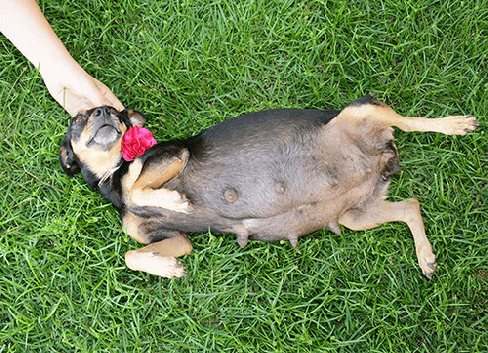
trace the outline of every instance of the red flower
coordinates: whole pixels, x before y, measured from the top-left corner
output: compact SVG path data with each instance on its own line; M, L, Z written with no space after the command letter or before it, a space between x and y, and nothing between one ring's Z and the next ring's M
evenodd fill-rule
M122 141L121 150L123 158L127 161L132 161L136 157L143 155L145 151L157 143L153 136L153 133L147 129L142 127L135 126L128 129L123 136Z

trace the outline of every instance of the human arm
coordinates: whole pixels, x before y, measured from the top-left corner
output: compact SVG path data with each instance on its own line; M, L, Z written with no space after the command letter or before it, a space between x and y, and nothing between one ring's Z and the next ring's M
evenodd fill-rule
M83 69L71 56L61 41L57 36L45 18L35 0L0 0L0 30L39 71L50 93L57 102L63 106L70 115L75 116L79 111L103 105L111 105L120 111L124 108L122 104L115 96L108 87L98 80L87 74Z

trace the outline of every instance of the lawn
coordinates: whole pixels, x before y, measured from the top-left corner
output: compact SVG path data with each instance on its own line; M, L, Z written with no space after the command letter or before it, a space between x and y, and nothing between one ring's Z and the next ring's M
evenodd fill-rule
M117 211L78 176L70 179L62 173L57 156L60 141L67 130L69 115L50 97L39 74L3 36L0 41L0 352L469 352L488 352L488 140L486 131L488 111L488 1L429 1L425 0L337 1L242 0L236 1L183 0L179 1L93 1L43 0L39 3L50 23L77 61L91 74L109 86L126 106L148 114L149 126L159 140L189 137L220 121L247 112L271 108L336 108L371 92L405 116L433 116L472 114L482 122L477 131L464 137L400 132L395 133L403 170L393 178L389 193L391 201L415 196L420 201L426 229L438 258L438 271L431 282L423 277L417 263L412 237L405 224L391 223L369 231L352 232L344 228L341 236L324 229L299 239L300 255L287 243L251 242L242 250L233 236L207 233L192 235L194 251L182 258L189 276L174 281L128 270L123 261L124 252L141 246L122 232Z

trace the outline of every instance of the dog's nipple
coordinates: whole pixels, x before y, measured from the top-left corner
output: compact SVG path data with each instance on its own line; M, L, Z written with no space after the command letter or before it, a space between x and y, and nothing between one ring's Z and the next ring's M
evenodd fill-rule
M239 195L238 193L234 188L230 187L229 187L224 190L224 194L223 195L226 201L230 203L236 202L239 197Z
M275 182L275 189L276 193L280 194L281 195L285 194L286 190L286 185L284 181L280 180Z
M331 221L327 226L333 233L337 235L341 235L341 230L337 221Z

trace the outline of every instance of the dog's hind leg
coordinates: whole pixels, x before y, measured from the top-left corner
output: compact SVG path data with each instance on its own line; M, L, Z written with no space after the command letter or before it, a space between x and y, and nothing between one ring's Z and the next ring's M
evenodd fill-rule
M424 225L422 219L418 200L414 199L410 199L399 202L389 202L382 199L368 204L364 212L353 210L348 211L340 217L339 223L352 230L362 230L374 228L380 224L395 221L402 221L406 223L411 230L414 240L419 265L427 278L431 279L436 267L435 257L430 243L425 233Z
M464 135L475 130L479 125L479 121L474 117L468 115L464 116L450 116L439 118L411 117L404 117L398 114L391 108L387 105L370 97L366 100L365 97L345 107L337 117L337 121L347 121L349 124L355 120L359 125L355 126L367 126L381 130L391 126L395 126L404 131L435 132L439 132L448 135Z
M412 117L402 118L402 120L394 125L405 131L437 132L439 132L448 135L464 135L475 130L479 125L479 121L477 121L475 117L469 116L447 116L449 117L438 118L434 118Z
M176 258L188 254L192 251L192 245L184 232L163 240L151 244L137 250L128 251L125 255L125 261L127 266L131 269L137 271L142 271L150 274L157 275L168 278L178 278L182 276L187 276L183 266Z
M468 115L466 116L451 116L439 118L411 117L403 117L390 110L397 116L395 117L390 113L391 117L389 120L389 124L397 127L404 131L435 132L439 132L448 135L464 135L475 130L479 125L479 121L474 117Z

